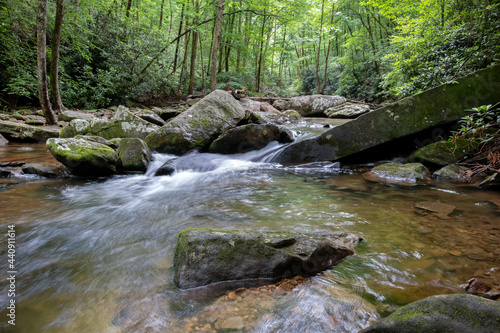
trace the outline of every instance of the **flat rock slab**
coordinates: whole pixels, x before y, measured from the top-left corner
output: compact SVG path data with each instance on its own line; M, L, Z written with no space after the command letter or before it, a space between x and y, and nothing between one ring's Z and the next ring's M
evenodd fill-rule
M326 234L311 235L305 234L277 233L235 230L223 230L203 228L191 228L180 232L175 252L174 265L175 274L174 281L179 288L187 289L224 281L267 279L277 280L298 275L303 276L310 276L327 269L339 263L345 257L354 253L353 248L362 240L358 236L342 232L333 232Z
M31 142L44 143L50 138L58 138L61 128L54 126L33 126L25 124L25 123L9 121L0 121L0 134L4 136L8 140L14 142Z
M415 204L415 207L421 209L432 212L444 215L445 216L449 215L455 210L455 206L452 205L435 202L420 202Z

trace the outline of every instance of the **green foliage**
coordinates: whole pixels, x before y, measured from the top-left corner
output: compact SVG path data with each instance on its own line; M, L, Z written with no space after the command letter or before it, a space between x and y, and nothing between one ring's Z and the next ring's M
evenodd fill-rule
M491 131L488 129L500 123L500 115L499 110L494 108L500 103L493 105L484 105L467 110L471 112L470 114L465 116L459 121L460 127L449 140L450 142L454 142L458 137L477 144L483 144L497 137L496 131Z

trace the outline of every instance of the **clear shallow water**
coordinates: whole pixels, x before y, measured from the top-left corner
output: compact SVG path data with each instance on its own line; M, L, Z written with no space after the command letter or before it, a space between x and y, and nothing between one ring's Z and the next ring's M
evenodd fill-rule
M460 292L458 285L473 276L492 279L489 269L500 266L500 193L434 182L423 186L407 187L369 183L358 174L336 171L288 169L275 165L251 161L265 155L267 150L231 157L207 154L189 155L176 161L177 171L173 176L121 176L106 180L51 180L28 177L0 179L0 227L7 233L7 224L15 224L17 236L17 318L15 329L2 319L0 331L9 332L183 332L198 328L206 332L221 331L228 325L244 332L355 332L401 305L435 294ZM172 283L172 262L177 233L188 227L236 228L275 231L305 232L338 230L356 233L366 239L356 248L356 253L337 266L284 293L276 293L270 290L241 291L237 299L230 299L207 288L186 292L178 291ZM437 202L457 206L449 218L423 211L414 206L420 202ZM31 146L34 157L47 160L43 146L0 145L2 160ZM6 319L7 286L3 283L0 292L1 317ZM7 264L6 241L2 238L2 268ZM156 155L157 165L172 156ZM6 269L2 269L1 278L5 281Z

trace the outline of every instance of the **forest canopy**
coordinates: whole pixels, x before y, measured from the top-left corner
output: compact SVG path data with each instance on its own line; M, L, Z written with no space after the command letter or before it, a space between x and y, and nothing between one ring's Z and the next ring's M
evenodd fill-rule
M382 0L249 0L63 0L64 16L60 40L59 85L65 107L94 109L128 101L153 105L183 95L211 91L210 78L215 67L217 88L247 89L250 95L285 96L320 93L342 95L352 99L379 102L403 97L455 79L463 75L500 62L500 2L484 0L432 0L410 1ZM0 107L38 106L37 73L37 0L0 0ZM50 58L56 11L56 0L49 0L47 12L47 57ZM222 18L219 38L215 39L218 8Z

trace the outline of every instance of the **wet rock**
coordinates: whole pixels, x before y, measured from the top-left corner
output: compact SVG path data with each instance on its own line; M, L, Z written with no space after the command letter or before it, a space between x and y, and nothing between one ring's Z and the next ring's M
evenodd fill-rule
M8 143L8 140L6 139L0 134L0 145L3 145Z
M366 104L362 104L346 102L347 103L341 104L327 109L323 112L330 118L347 118L351 119L356 118L361 115L366 113L370 111L370 106Z
M64 138L69 138L74 137L78 135L85 135L89 130L90 126L90 122L86 120L82 119L74 119L69 122L69 124L62 128L60 132L59 137Z
M460 287L464 289L467 293L476 295L481 296L486 293L491 289L486 283L478 279L474 278L468 280L465 284L461 285Z
M498 102L498 92L492 87L500 75L500 65L495 65L456 80L458 84L446 84L406 98L363 115L352 121L329 130L316 137L304 140L291 144L274 157L272 162L287 164L321 161L334 161L398 139L417 134L427 129L438 128L448 123L456 121L467 114L466 108L475 105L493 104ZM485 90L485 94L471 96L469 87L475 87L479 90Z
M193 149L199 149L208 146L214 139L225 131L234 126L244 118L245 114L244 110L230 94L221 90L215 90L193 106L167 123L166 125L155 131L146 137L145 142L151 149L160 152L181 155Z
M47 147L51 154L60 162L69 169L72 174L79 176L106 176L118 173L119 159L118 155L114 149L107 145L93 141L84 137L76 138L52 138L47 141Z
M47 165L35 163L27 163L22 166L22 172L25 174L33 174L49 178L55 178L64 174L60 167L53 165Z
M213 153L230 154L243 153L264 148L267 145L271 142L276 141L283 143L293 142L293 134L285 128L272 124L249 124L247 125L239 126L229 130L220 136L211 143L208 150Z
M142 139L135 138L123 138L116 140L118 145L118 155L121 162L121 165L124 171L133 171L146 172L148 166L152 159L152 154L149 148Z
M376 322L369 327L361 331L363 333L410 333L433 332L464 332L491 333L500 331L500 302L490 300L476 296L463 294L455 295L442 295L429 297L424 299L407 305L399 309L387 317Z
M460 183L466 183L470 181L471 177L471 171L467 168L453 164L448 165L433 173L432 178L435 178L437 180L453 182Z
M219 330L241 330L245 328L245 323L242 317L230 317L228 318L221 318L217 320L215 324L215 328Z
M155 173L155 176L167 176L172 174L175 173L176 169L174 164L174 160L170 160L166 162L163 165L159 167Z
M399 163L385 163L373 168L366 176L370 176L370 173L375 176L384 180L388 181L401 182L405 182L414 183L420 180L426 179L430 174L429 170L421 164L417 163L397 164ZM370 178L370 180L376 180L376 178ZM362 175L365 177L365 174Z
M465 254L468 257L475 260L489 260L493 258L494 257L493 253L490 253L481 248L477 247L475 248L471 248L466 251Z
M469 154L477 147L468 142L461 142L457 140L456 144L446 141L441 141L427 145L421 148L409 157L409 161L422 163L428 165L440 165L442 166L455 163Z
M7 178L15 176L14 172L13 172L9 170L4 168L0 168L0 178Z
M341 232L333 232L327 235L313 235L259 232L236 230L197 229L193 228L180 232L175 252L174 267L174 281L177 286L184 289L197 287L223 281L262 279L279 279L297 275L308 276L318 273L339 263L344 257L353 254L353 249L361 239L357 236Z
M65 121L70 122L75 119L80 119L89 120L93 118L95 116L92 114L82 112L72 111L62 111L58 116L58 120L61 121Z
M26 119L25 122L26 125L39 126L44 126L45 124L45 120L37 119Z
M25 123L9 121L0 121L0 134L4 136L8 140L12 142L33 142L44 143L50 138L55 138L59 136L60 128L53 126L33 126L25 124Z

